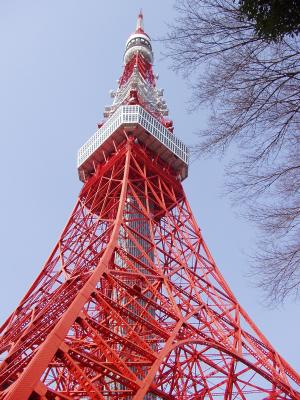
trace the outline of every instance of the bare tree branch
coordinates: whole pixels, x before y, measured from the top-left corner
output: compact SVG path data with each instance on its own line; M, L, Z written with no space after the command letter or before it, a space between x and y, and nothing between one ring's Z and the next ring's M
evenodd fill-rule
M177 0L176 5L178 16L165 39L166 53L171 59L173 68L181 72L192 82L193 93L191 103L195 109L200 106L208 106L212 112L207 127L199 132L199 141L194 150L194 154L198 157L205 153L223 153L229 148L234 156L226 171L228 188L234 199L247 208L247 216L258 224L261 234L253 268L257 276L259 284L272 301L282 302L288 295L299 296L300 285L300 120L300 39L296 37L287 37L278 42L269 42L258 36L251 21L243 19L237 2L233 0Z

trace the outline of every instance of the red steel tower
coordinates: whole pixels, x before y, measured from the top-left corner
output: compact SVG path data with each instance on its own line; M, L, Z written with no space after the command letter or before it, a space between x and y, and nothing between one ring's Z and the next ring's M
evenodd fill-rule
M1 327L0 348L2 359L0 370L0 399L10 400L41 399L167 399L299 399L300 377L276 351L254 324L240 305L220 273L205 243L188 204L181 182L188 176L188 149L173 133L172 122L166 118L167 110L162 91L156 87L156 78L152 70L153 56L150 37L143 30L143 17L140 13L136 30L127 40L124 58L124 70L117 90L112 92L113 104L105 109L105 119L96 132L78 151L78 170L83 186L74 209L57 243L39 275L17 308Z

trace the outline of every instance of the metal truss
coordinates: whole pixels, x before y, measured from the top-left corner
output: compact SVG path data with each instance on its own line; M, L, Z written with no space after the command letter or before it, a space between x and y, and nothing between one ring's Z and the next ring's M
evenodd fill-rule
M157 89L156 84L156 79L153 73L152 65L146 61L142 54L137 53L124 67L123 73L120 79L119 87L115 92L111 90L111 96L114 97L114 101L112 105L105 108L104 116L107 118L111 116L122 104L129 104L133 90L137 92L137 102L142 105L159 120L164 123L165 119L164 117L168 115L168 110L166 102L163 98L163 89Z
M300 377L275 350L254 324L237 301L218 269L205 243L194 218L180 182L170 168L133 139L129 137L106 162L98 166L93 175L86 181L70 218L45 266L17 308L1 328L0 349L3 360L0 371L0 399L10 400L41 399L163 399L168 400L209 399L299 399Z

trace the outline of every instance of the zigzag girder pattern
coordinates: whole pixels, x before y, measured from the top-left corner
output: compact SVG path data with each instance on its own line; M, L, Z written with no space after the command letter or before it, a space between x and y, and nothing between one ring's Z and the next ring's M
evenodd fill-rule
M278 354L242 309L223 278L211 256L193 216L181 184L171 169L130 136L105 163L98 166L93 175L86 181L70 218L44 268L19 306L1 328L0 351L5 357L0 369L1 399L144 399L298 399L299 376Z

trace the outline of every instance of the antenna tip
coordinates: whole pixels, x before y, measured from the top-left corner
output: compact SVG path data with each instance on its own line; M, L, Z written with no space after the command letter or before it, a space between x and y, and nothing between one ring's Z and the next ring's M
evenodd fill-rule
M136 33L144 32L143 19L143 13L141 8L137 19Z

